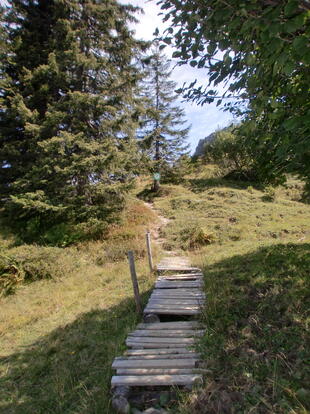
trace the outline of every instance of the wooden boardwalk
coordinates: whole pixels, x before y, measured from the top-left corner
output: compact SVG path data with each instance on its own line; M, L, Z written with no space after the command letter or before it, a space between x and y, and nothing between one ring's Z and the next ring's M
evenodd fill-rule
M144 315L157 315L157 322L149 323L140 323L135 330L128 335L126 342L128 349L124 356L115 358L112 367L116 372L111 381L112 388L123 386L190 386L197 382L202 382L202 375L199 366L199 355L194 350L194 343L203 333L199 323L193 319L200 313L205 302L205 295L203 291L203 276L200 269L190 266L188 259L181 257L167 257L161 261L157 267L158 277L155 283L155 287L144 310ZM176 317L190 317L190 320L165 322L159 320L165 315L165 319Z

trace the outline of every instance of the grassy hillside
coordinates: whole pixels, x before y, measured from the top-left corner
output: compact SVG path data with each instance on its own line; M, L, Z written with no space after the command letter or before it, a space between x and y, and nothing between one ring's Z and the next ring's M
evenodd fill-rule
M148 183L143 181L136 191L148 199L152 199L156 208L170 220L163 233L166 239L164 248L179 250L204 270L208 302L202 318L207 331L199 346L210 372L206 373L206 385L204 389L184 397L178 407L171 410L176 413L275 413L306 414L309 394L306 345L308 279L310 244L310 206L301 202L302 186L298 181L291 179L285 188L259 190L245 184L238 184L217 178L203 169L200 174L187 177L182 186L164 185L156 197L141 189ZM154 214L140 201L133 198L129 201L120 224L110 229L108 239L63 248L29 245L14 246L15 240L5 235L1 243L1 254L11 258L24 275L13 294L1 298L0 331L0 413L11 414L70 414L111 413L109 392L112 359L124 350L124 339L137 322L125 252L133 248L138 256L138 271L140 286L145 300L154 283L148 272L144 244L144 229L156 221Z
M120 224L110 229L109 240L90 242L66 248L47 247L32 245L24 245L13 247L14 239L2 239L1 254L12 258L28 277L19 283L14 294L0 298L0 413L6 414L69 413L110 413L110 383L112 359L123 352L125 337L137 322L127 261L125 254L130 249L135 251L140 288L144 301L154 279L149 274L145 252L145 229L156 221L156 216L140 201L134 199L129 201Z
M191 256L193 263L204 269L205 287L208 298L202 319L206 328L206 333L199 346L210 372L206 376L206 385L203 390L186 397L175 412L196 414L207 413L307 413L309 408L309 350L306 345L309 338L308 331L310 248L310 206L299 201L302 195L302 185L292 178L284 188L259 190L242 184L203 177L184 180L185 187L175 186L166 186L161 189L161 196L154 198L155 206L171 219L165 230L166 248L179 248Z

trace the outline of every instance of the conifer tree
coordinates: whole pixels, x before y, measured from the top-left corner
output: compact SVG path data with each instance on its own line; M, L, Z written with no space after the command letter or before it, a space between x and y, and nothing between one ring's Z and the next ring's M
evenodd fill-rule
M115 0L100 2L93 0L11 0L5 18L8 36L7 44L9 49L4 64L4 79L1 86L4 109L0 114L0 141L1 193L7 195L6 210L14 213L15 219L28 220L34 218L40 227L44 223L48 225L58 220L84 221L90 218L106 219L121 206L122 198L135 167L135 132L137 124L137 104L133 95L133 89L139 77L139 73L133 61L136 52L144 48L145 44L136 41L128 27L128 22L134 20L133 13L137 8L118 4Z
M177 94L174 92L176 88L176 83L170 79L172 71L170 68L170 62L160 50L158 43L155 42L151 51L151 56L147 59L146 74L143 87L146 98L146 110L140 133L141 142L141 148L153 161L151 169L156 173L164 174L166 169L172 166L176 160L187 153L188 147L186 141L190 127L183 127L186 122L184 119L184 110L176 104ZM154 179L153 190L157 191L159 187L159 180Z

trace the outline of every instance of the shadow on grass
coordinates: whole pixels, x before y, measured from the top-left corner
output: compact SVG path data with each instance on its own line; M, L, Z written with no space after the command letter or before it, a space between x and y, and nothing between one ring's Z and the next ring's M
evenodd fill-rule
M201 342L200 346L211 371L207 379L207 386L198 399L190 408L190 413L232 413L236 412L275 413L283 413L292 412L305 413L310 401L308 388L309 380L309 372L307 365L310 355L306 345L309 338L307 332L307 314L309 306L310 243L303 244L279 244L261 248L248 254L235 256L204 268L205 279L208 302L204 317L206 325L206 333Z
M74 322L57 329L22 351L0 359L0 364L3 368L0 378L0 414L65 414L74 413L86 414L95 413L106 414L114 412L110 406L110 383L112 372L111 365L115 356L122 354L125 349L125 339L128 333L141 319L135 312L134 300L124 300L117 305L105 310L94 309L93 311L80 315ZM144 303L149 292L141 296Z
M211 178L189 179L187 180L189 189L196 193L202 192L208 189L215 187L229 187L235 189L246 189L250 186L257 189L261 189L260 185L254 182L246 181L238 181L230 180L218 177L216 178Z

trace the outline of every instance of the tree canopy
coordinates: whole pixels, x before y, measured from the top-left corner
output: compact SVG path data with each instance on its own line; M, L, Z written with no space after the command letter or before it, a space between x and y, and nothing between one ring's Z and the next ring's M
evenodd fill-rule
M245 122L240 130L244 134L248 134L254 146L264 154L261 166L264 170L267 179L279 178L284 172L293 172L310 180L310 158L308 141L310 129L310 104L309 95L310 73L310 49L309 45L310 25L310 2L306 0L253 0L244 2L219 0L207 0L203 2L196 0L159 0L165 21L169 21L170 25L163 40L167 44L172 44L176 49L173 55L182 64L188 63L194 67L208 69L208 78L205 85L197 85L195 81L183 87L182 91L185 97L202 105L216 100L218 105L244 116ZM218 86L226 85L225 93L220 93Z
M141 148L153 162L151 168L153 172L158 172L164 175L170 168L181 156L186 154L188 149L187 139L190 126L185 126L186 122L184 111L176 101L178 97L175 91L177 84L171 80L171 63L167 58L160 50L158 42L155 42L146 61L146 66L144 79L142 85L145 97L145 114L141 121L142 127L139 133ZM154 180L154 187L158 187L158 180Z
M140 77L140 71L134 63L137 53L146 48L146 44L135 40L127 22L134 20L135 7L121 5L114 1L98 2L94 0L38 0L9 1L9 6L4 14L4 24L6 36L3 40L6 48L1 68L2 79L1 90L3 109L0 114L1 142L0 159L1 177L0 186L6 211L14 215L14 221L19 219L24 223L35 218L40 228L61 219L82 222L91 219L106 219L122 205L122 195L126 189L136 167L135 135L138 118L138 107L134 94L134 89Z

